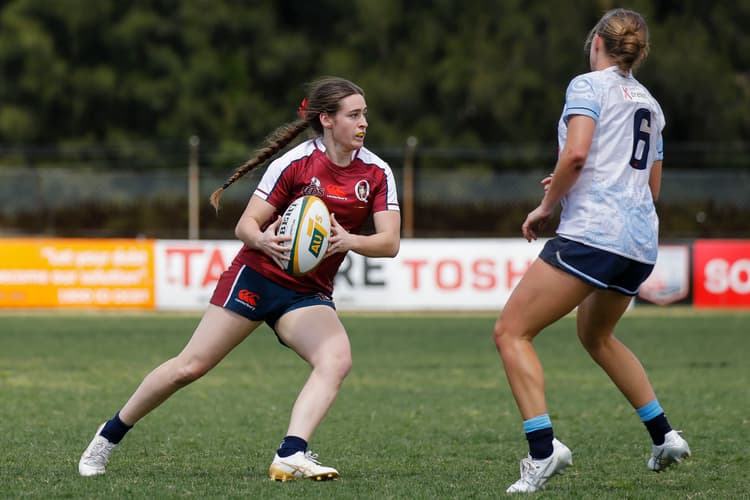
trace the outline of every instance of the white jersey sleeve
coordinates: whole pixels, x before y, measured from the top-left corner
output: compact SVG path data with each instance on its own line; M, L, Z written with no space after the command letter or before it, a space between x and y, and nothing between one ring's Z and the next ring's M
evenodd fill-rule
M655 160L663 159L663 144L661 133L665 125L664 115L658 103L644 86L629 74L623 74L614 67L581 75L573 79L567 88L565 106L558 125L558 140L561 151L565 144L568 120L575 115L587 116L597 121L591 146L579 179L562 200L563 207L557 232L560 236L646 263L655 263L658 247L658 220L648 183L651 169Z

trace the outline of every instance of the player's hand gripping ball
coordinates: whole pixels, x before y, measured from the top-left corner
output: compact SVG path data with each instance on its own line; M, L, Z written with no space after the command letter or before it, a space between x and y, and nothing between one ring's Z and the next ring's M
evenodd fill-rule
M314 269L324 259L328 246L331 229L329 212L324 202L318 197L309 195L298 198L291 203L285 211L278 229L277 234L290 236L291 240L283 244L291 246L288 262L285 267L286 272L293 275L302 275Z

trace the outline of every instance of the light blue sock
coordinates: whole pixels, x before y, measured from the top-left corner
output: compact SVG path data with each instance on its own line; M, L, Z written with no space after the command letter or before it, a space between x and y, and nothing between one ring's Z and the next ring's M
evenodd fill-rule
M657 399L655 399L640 408L636 410L642 422L646 422L656 417L664 412Z
M529 446L529 453L533 459L545 459L552 455L554 450L553 443L554 436L550 416L546 413L524 421L523 424Z
M547 413L540 415L524 421L523 423L524 431L527 434L534 431L552 427L551 419Z

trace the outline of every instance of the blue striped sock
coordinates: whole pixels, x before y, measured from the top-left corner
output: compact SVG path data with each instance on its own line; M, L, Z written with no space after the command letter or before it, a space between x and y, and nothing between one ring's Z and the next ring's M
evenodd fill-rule
M551 420L548 414L546 413L524 421L523 425L527 440L529 444L529 453L532 458L537 460L547 458L551 456L553 452L553 446L552 442L554 437Z
M664 442L664 436L672 429L657 399L655 399L640 408L636 409L637 413L649 432L652 442L656 445L662 445Z
M646 423L645 422L652 419L660 414L665 413L656 398L642 407L636 410L642 422Z

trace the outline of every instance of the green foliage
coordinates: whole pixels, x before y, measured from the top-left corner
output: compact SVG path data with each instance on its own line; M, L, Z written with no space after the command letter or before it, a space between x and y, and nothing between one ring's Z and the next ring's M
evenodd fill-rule
M287 0L242 2L225 0L160 1L10 0L0 5L0 144L38 144L91 143L118 146L125 142L182 141L193 134L222 151L224 142L255 145L275 127L292 119L306 82L325 73L351 78L366 89L370 108L372 144L401 145L409 134L419 136L421 144L436 147L476 147L509 142L542 141L553 143L565 85L574 75L588 70L582 47L587 32L606 9L616 6L612 1L522 2L518 0L458 1L359 0L352 2ZM667 141L744 141L750 133L750 32L749 2L660 2L640 0L632 6L647 15L652 31L652 54L638 75L661 100L668 118Z
M257 330L205 377L183 389L138 424L114 452L105 477L79 478L76 462L97 426L116 412L148 371L183 348L199 318L191 314L49 314L37 313L0 315L0 483L7 498L328 498L357 499L498 498L518 474L518 461L527 451L521 421L491 338L494 315L450 315L342 316L352 342L354 366L330 412L311 441L311 448L343 474L339 481L278 483L267 480L267 470L275 448L285 432L290 408L309 371L305 363L279 344L268 327ZM549 406L557 435L573 449L574 465L565 475L551 480L541 498L603 499L746 498L746 470L750 465L746 448L747 412L742 395L747 393L747 313L710 313L682 309L639 307L625 315L617 335L640 357L672 424L684 431L693 451L693 458L659 475L645 469L651 443L635 412L576 341L574 318L565 318L542 333L535 343L545 370Z

